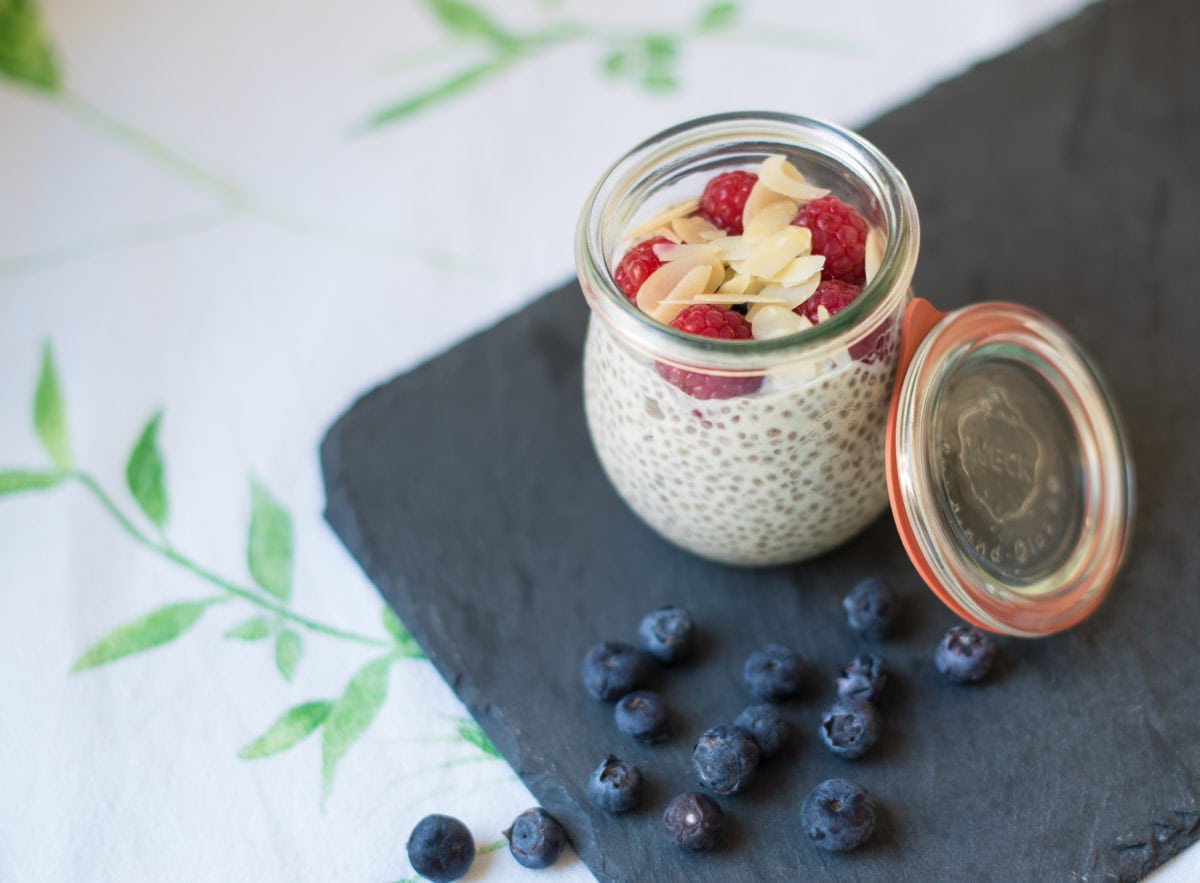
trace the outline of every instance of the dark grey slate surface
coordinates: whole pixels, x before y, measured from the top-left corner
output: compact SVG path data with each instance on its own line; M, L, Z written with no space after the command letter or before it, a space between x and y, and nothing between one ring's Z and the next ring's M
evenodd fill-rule
M1190 0L1104 4L900 109L865 129L908 175L920 207L925 235L917 289L944 308L992 298L1033 304L1070 327L1106 370L1130 426L1142 497L1133 555L1111 598L1091 620L1068 634L1041 641L1003 641L999 676L978 690L941 684L930 664L930 649L953 618L917 580L886 517L849 545L817 561L791 568L743 571L703 563L656 538L616 498L593 459L582 417L578 363L586 310L573 284L360 400L333 426L321 450L330 523L538 799L565 824L584 860L601 880L783 880L825 876L846 880L1133 879L1200 836L1200 569L1195 538L1200 507L1200 142L1200 7ZM657 818L670 795L695 786L687 764L691 741L706 724L730 720L747 701L737 676L747 650L770 639L795 645L817 670L801 699L786 708L800 735L745 796L722 799L733 824L724 849L707 856L682 855L664 843ZM610 707L590 700L578 685L578 664L588 645L603 638L632 640L640 613L667 601L690 607L704 631L700 658L659 681L677 711L679 737L664 746L635 747L614 731ZM817 744L818 712L832 699L831 670L860 647L841 622L838 599L857 577L887 574L903 593L907 613L900 634L880 647L898 673L882 703L886 726L880 749L857 765L837 760ZM795 813L808 787L833 774L858 779L884 807L877 837L856 855L824 856L799 835ZM641 763L650 780L648 808L629 818L607 819L586 804L583 781L609 750Z

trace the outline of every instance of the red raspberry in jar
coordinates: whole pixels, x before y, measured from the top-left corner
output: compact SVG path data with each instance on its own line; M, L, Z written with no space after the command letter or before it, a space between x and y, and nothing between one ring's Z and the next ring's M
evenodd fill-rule
M757 175L743 171L733 171L718 175L709 181L700 198L698 214L702 217L731 236L741 235L743 231L743 214L746 203L757 180Z
M670 240L660 236L639 243L629 250L622 258L614 272L614 278L618 287L630 301L636 301L637 294L645 280L662 266L662 262L653 251L655 245L670 244Z
M833 279L861 286L865 280L865 243L868 231L868 224L853 208L832 195L827 195L803 204L792 223L812 230L812 253L826 258L822 274L824 280Z
M763 379L759 376L733 377L696 372L659 362L656 367L662 377L691 397L702 400L731 398L752 393L760 388ZM753 330L743 316L735 311L713 304L693 304L679 313L669 324L675 329L700 336L728 340L750 340Z

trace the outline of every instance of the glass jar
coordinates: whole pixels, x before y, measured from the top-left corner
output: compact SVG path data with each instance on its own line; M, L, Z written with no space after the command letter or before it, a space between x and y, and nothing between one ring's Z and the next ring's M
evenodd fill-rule
M602 466L620 495L644 521L672 542L706 558L741 566L797 562L838 546L868 526L889 505L884 466L886 422L896 367L900 320L909 301L919 242L917 210L904 178L877 149L853 133L827 123L777 113L730 113L699 119L665 131L638 146L608 170L585 202L577 233L576 258L581 287L592 310L584 356L585 407L591 437ZM798 334L764 340L730 341L691 336L651 319L621 293L612 276L632 230L670 206L698 197L707 181L718 172L751 168L781 153L814 185L828 189L857 210L882 239L877 269L852 303L832 317Z

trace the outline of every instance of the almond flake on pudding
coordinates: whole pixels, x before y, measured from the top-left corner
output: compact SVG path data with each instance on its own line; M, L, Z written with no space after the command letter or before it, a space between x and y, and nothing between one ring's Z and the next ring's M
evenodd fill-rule
M800 172L782 155L771 155L763 161L758 171L759 181L774 192L803 203L829 194L830 190L815 187L808 183Z
M693 214L699 208L699 198L688 200L668 208L660 214L649 219L636 227L626 235L626 241L635 242L647 238L647 234L656 231L659 227L669 228L675 219Z
M871 227L868 232L864 245L865 249L865 282L869 284L877 273L882 261L885 250L885 243L882 235L877 228Z
M677 239L686 244L699 244L726 237L725 232L699 216L675 218L671 223L671 228Z
M806 254L795 258L787 264L770 279L770 283L777 284L783 287L790 287L799 285L807 281L815 275L820 274L824 267L825 257L821 255L814 255Z
M766 285L761 292L784 300L789 309L793 309L808 300L815 292L820 282L820 274L815 274L807 280L797 285L790 286Z
M693 258L703 260L717 259L720 253L718 248L710 244L656 244L651 248L660 261L667 262L686 260Z
M752 217L744 221L744 228L743 237L750 242L758 242L789 225L796 216L799 209L798 204L788 199L781 199L767 205Z
M811 248L811 232L801 227L788 226L768 237L757 245L740 272L766 279L770 279L792 261Z
M717 288L718 293L727 294L753 295L761 291L765 283L750 276L735 273Z
M669 305L660 312L661 302L668 299L684 303L690 301L691 297L706 290L714 267L707 262L698 260L681 260L664 264L650 275L643 283L637 294L636 302L639 308L659 321L668 322L681 310L683 306ZM662 315L674 310L668 319L663 319Z
M823 323L830 318L830 314L827 308L823 305L819 305L817 308L817 324Z
M766 207L775 202L787 199L787 197L771 189L760 178L753 187L743 209L743 230L746 222L752 219Z
M719 293L702 293L694 296L690 301L697 303L724 304L735 304L740 303L773 305L782 306L786 304L786 300L773 293L752 294Z
M726 236L707 243L718 248L719 258L730 263L743 261L749 258L754 249L754 245L743 236Z
M754 339L771 339L791 335L810 327L811 323L803 316L797 314L785 306L773 305L763 305L751 311L749 315Z

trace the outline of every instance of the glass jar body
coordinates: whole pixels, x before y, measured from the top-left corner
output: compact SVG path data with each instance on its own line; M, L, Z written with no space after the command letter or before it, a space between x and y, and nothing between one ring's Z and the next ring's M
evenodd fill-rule
M905 182L878 152L852 134L801 118L738 114L696 121L652 139L611 169L586 208L581 225L580 279L592 310L584 356L584 398L588 425L600 463L619 494L646 523L671 541L703 557L738 565L766 565L799 561L829 551L862 530L887 507L884 455L887 413L894 380L900 319L911 296L909 286L916 253L916 215ZM746 167L772 153L784 153L809 179L854 205L887 242L877 271L850 308L800 335L768 341L715 341L672 332L635 310L615 288L609 270L619 258L621 230L683 195L697 195L715 171ZM623 172L626 177L605 196L605 185Z

